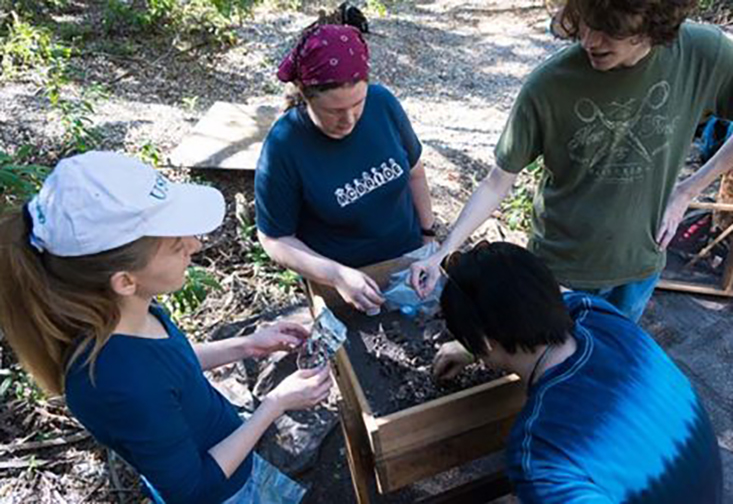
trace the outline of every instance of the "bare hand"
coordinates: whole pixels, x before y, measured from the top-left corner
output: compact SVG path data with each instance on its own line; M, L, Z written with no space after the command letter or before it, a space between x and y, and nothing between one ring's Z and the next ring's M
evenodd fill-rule
M693 197L678 185L674 189L669 201L656 237L657 244L661 250L665 250L675 235L678 227Z
M364 273L358 270L346 267L342 267L334 286L344 300L349 304L362 311L366 312L379 308L384 302L379 286L374 280Z
M309 333L303 326L294 323L281 321L261 328L253 334L243 337L247 355L251 357L264 357L274 352L283 350L290 351L300 346L308 337Z
M413 263L410 265L410 284L417 293L420 298L424 298L432 292L436 285L441 275L440 268L440 264L443 258L440 254L435 254L427 258Z
M461 343L457 341L452 341L442 345L435 356L433 364L433 373L436 378L440 380L446 380L451 379L458 375L466 366L472 363L475 359Z
M320 368L298 370L287 377L264 398L274 402L283 413L287 411L305 409L316 405L327 398L332 384L328 365Z

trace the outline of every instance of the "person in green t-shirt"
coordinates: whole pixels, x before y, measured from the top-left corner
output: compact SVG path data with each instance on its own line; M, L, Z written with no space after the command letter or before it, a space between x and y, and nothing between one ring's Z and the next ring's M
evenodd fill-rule
M733 119L733 42L717 27L683 22L696 3L692 0L641 0L637 2L568 0L555 25L576 42L549 58L532 72L521 89L495 151L496 165L471 197L445 242L434 256L413 264L411 282L421 296L430 293L437 281L442 259L461 245L475 229L489 217L510 190L519 172L542 155L544 167L534 203L529 249L543 259L564 287L600 294L633 320L639 319L664 266L666 249L690 201L718 176L733 167L733 141L729 140L712 159L692 176L677 184L677 178L698 124L709 114Z

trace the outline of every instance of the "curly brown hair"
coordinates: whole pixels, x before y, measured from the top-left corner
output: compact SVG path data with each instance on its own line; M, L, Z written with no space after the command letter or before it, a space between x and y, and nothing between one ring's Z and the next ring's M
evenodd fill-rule
M648 36L653 45L670 44L677 36L680 26L697 5L697 0L568 0L558 15L559 25L565 35L571 38L578 38L581 23L615 38L624 38L632 36Z

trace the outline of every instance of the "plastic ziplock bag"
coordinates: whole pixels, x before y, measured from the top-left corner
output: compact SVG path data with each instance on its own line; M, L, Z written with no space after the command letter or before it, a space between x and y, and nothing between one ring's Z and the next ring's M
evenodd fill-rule
M434 315L440 310L440 298L446 279L441 276L432 292L424 298L420 298L410 283L410 268L393 273L390 277L390 283L383 293L385 300L384 307L389 311L399 310L410 316L420 314L429 317ZM438 250L437 242L432 242L418 249L403 256L410 259L421 260L430 256Z
M299 369L320 367L326 364L327 360L333 357L338 349L342 346L346 339L347 335L347 328L328 308L324 308L314 322L310 337L303 345L298 355L297 361Z

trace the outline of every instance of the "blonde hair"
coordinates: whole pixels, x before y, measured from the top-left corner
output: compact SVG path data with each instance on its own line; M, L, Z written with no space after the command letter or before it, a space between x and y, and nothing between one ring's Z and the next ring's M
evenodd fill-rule
M93 255L77 257L59 257L47 252L40 253L29 244L31 225L29 218L20 211L12 211L0 216L0 328L23 366L48 393L57 394L64 393L64 376L67 369L88 347L93 347L86 362L93 380L94 364L99 353L109 339L120 318L117 295L111 287L110 279L116 272L141 270L154 254L161 240L155 238L142 238L118 248Z

